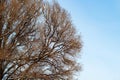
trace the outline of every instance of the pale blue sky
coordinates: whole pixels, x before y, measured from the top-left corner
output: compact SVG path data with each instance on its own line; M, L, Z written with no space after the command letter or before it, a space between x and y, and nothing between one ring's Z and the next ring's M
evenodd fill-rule
M81 34L82 39L84 43L82 44L84 45L81 54L82 52L82 58L81 56L80 62L82 63L83 71L80 73L79 78L78 80L120 80L120 35L120 1L118 0L58 0L58 1L62 7L66 9L71 15L74 25L76 26L77 32Z

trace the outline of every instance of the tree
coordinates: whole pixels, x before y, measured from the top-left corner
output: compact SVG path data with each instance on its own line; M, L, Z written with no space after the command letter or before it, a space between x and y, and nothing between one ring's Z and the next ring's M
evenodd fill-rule
M78 35L75 34L75 30L71 20L67 12L62 8L61 8L57 2L53 2L53 4L50 4L49 2L41 0L0 0L0 80L7 80L11 78L16 80L17 79L31 79L29 78L44 80L70 80L72 79L72 75L74 71L79 70L79 66L76 62L74 58L75 56L80 50L82 46Z

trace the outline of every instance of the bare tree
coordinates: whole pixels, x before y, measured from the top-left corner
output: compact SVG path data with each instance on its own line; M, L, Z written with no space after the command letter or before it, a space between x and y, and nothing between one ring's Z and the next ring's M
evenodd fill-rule
M80 67L76 62L74 58L77 53L79 53L80 50L82 46L79 38L80 37L75 34L75 30L70 18L67 12L59 6L59 4L55 2L52 4L49 3L41 0L0 0L0 80L7 80L11 78L16 80L17 79L24 79L24 80L32 78L34 79L47 80L70 80L72 79L72 75L74 71L79 70Z

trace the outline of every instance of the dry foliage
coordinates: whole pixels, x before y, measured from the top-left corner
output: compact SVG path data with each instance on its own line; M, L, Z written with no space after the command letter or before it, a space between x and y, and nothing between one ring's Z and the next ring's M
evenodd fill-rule
M78 66L75 60L74 57L80 50L81 48L81 42L79 38L79 36L75 35L75 30L73 26L69 16L65 10L60 7L58 3L54 2L51 5L49 2L41 0L0 0L0 80L8 80L11 78L17 80L17 79L24 80L32 79L47 80L70 80L72 79L72 75L74 71L79 70L79 64Z

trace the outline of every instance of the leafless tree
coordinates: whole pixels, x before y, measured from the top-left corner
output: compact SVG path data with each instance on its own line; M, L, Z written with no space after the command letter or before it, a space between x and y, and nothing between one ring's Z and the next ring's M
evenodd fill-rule
M70 80L72 79L72 75L77 69L78 71L80 67L76 62L74 58L76 54L78 54L82 46L81 43L80 37L76 35L75 30L70 18L69 14L62 8L61 8L57 2L53 2L53 4L50 4L49 2L41 0L0 0L0 80L4 80L15 79L26 80L30 79L51 80Z

